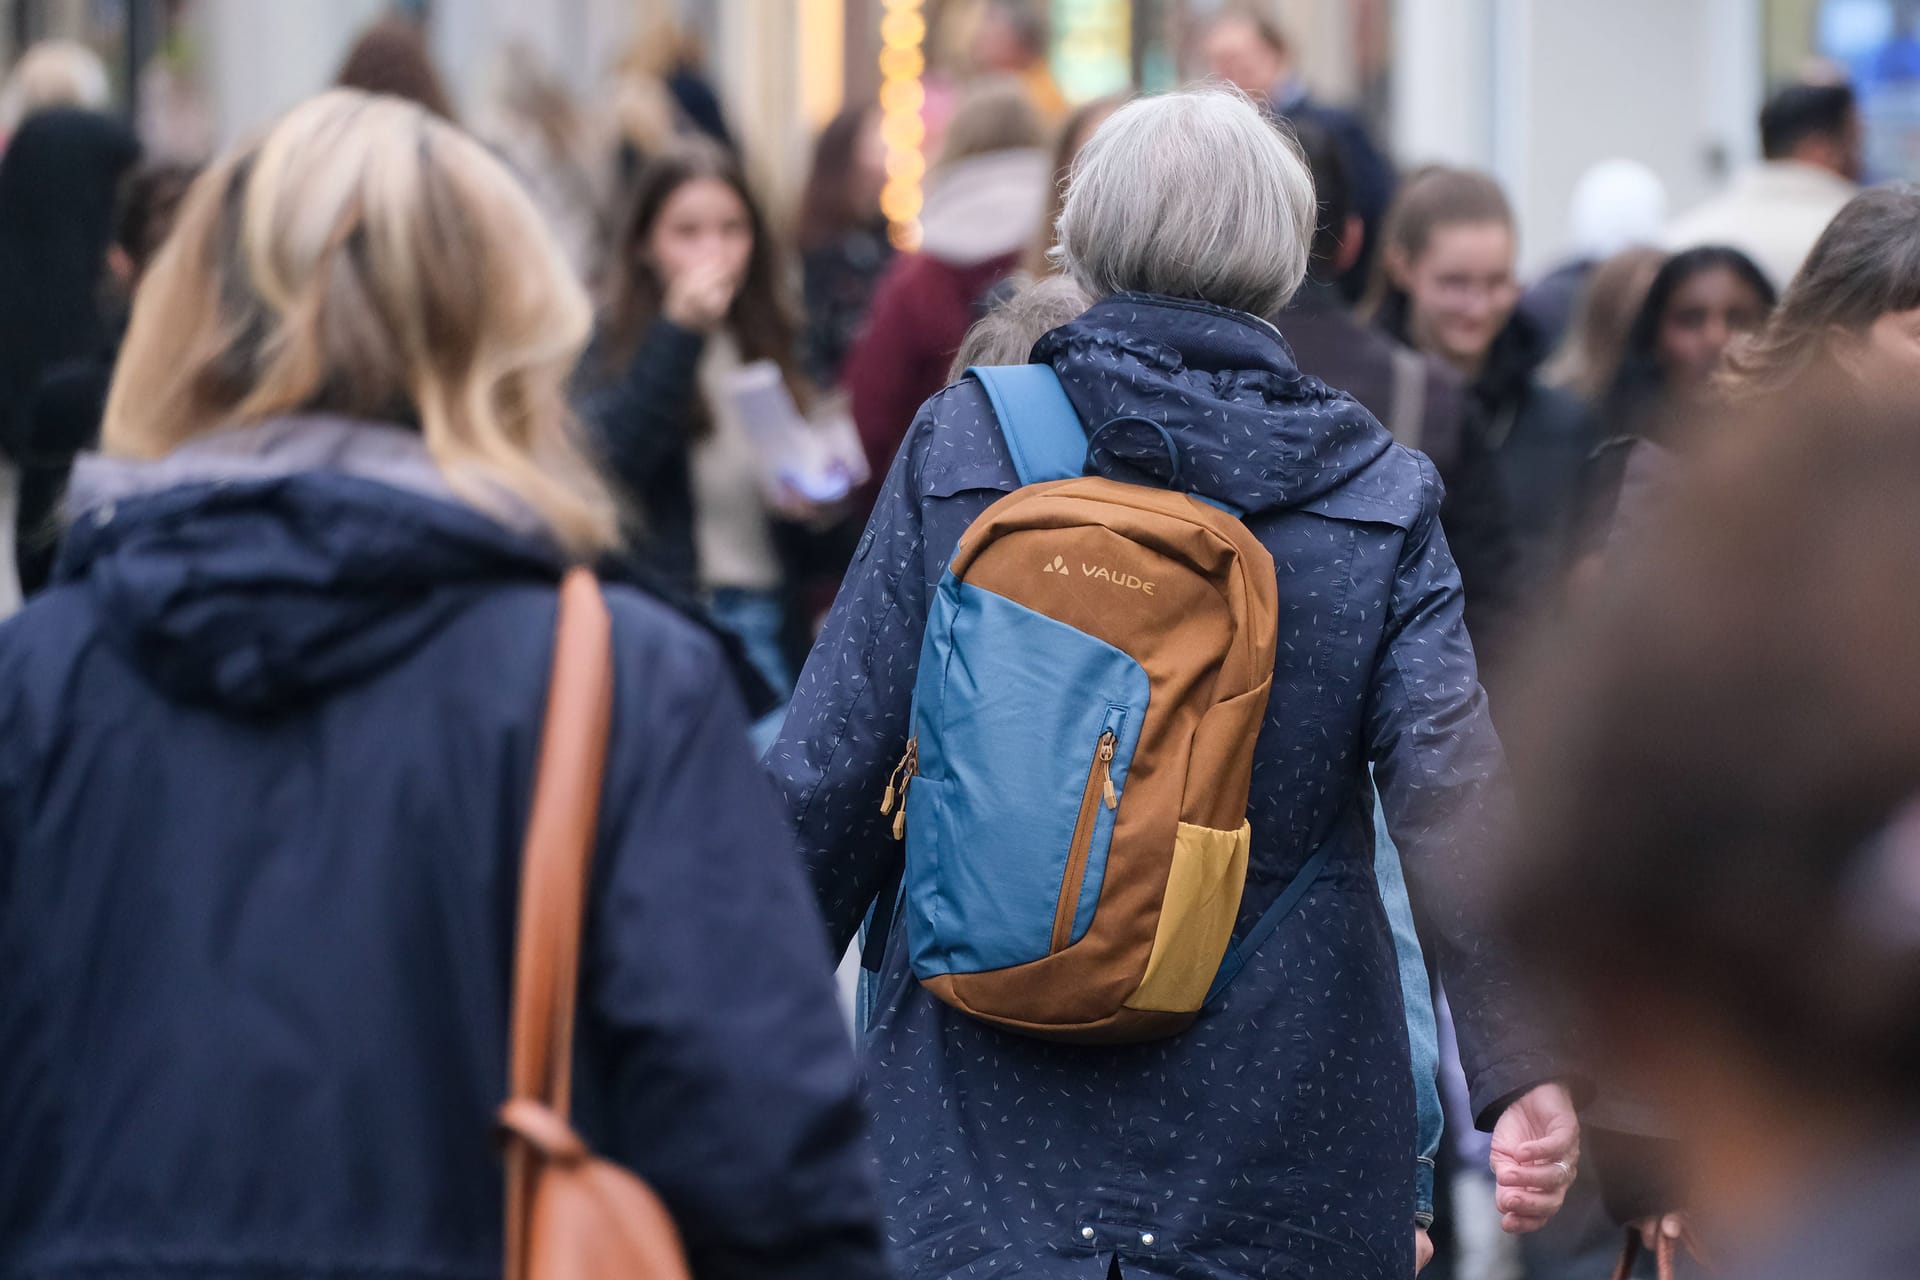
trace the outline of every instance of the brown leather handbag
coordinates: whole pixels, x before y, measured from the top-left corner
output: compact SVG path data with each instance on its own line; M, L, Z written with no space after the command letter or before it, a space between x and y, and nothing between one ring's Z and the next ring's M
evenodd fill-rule
M612 710L613 678L610 617L594 576L574 569L561 584L549 698L523 855L511 1021L510 1096L498 1114L504 1137L506 1177L505 1280L684 1280L691 1275L677 1230L657 1193L625 1169L595 1157L569 1123L572 1044L585 905Z

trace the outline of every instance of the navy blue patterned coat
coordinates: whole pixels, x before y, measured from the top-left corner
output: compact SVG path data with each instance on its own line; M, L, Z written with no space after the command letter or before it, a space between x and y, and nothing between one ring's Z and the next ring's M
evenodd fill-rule
M1333 1276L1354 1280L1412 1275L1415 1121L1406 1032L1390 934L1373 878L1371 761L1451 993L1477 1112L1488 1122L1514 1093L1557 1074L1551 1050L1516 1012L1508 973L1475 932L1469 866L1500 796L1502 764L1462 620L1460 582L1437 522L1442 487L1430 462L1399 447L1354 400L1299 372L1278 332L1252 317L1188 301L1120 295L1043 338L1033 353L1053 366L1086 423L1139 414L1166 425L1192 490L1238 506L1278 564L1281 608L1274 688L1256 757L1250 813L1255 842L1239 928L1249 925L1320 846L1333 845L1331 866L1217 1004L1181 1037L1140 1046L1097 1048L1042 1043L998 1031L945 1007L911 979L900 924L888 944L866 1045L886 1208L898 1266L909 1276L1105 1277L1115 1256L1128 1277ZM844 947L901 856L879 811L888 773L902 753L929 595L966 525L1017 482L983 391L963 381L926 402L897 460L768 764L785 790L834 943ZM1096 450L1092 471L1166 480L1166 448L1157 439Z

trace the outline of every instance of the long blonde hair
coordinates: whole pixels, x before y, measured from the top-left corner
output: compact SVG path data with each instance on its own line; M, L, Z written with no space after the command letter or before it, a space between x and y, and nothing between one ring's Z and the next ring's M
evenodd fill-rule
M295 108L258 143L228 156L194 184L173 236L140 289L103 423L103 447L114 455L155 458L206 432L295 413L315 412L414 424L453 491L480 509L500 511L515 501L534 512L569 553L587 558L618 543L618 506L592 463L567 405L566 384L591 331L591 305L532 203L500 163L474 141L410 103L336 89Z

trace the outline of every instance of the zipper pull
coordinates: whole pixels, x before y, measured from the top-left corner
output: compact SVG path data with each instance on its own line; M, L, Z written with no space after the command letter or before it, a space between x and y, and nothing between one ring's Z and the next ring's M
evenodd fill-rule
M1116 740L1113 732L1109 731L1103 734L1097 756L1102 767L1104 778L1104 803L1110 811L1117 810L1118 798L1112 775L1111 766L1116 750Z
M896 804L904 805L905 789L903 778L915 765L917 758L917 739L910 739L905 754L890 776L886 787L880 812L884 816L894 813Z
M891 814L893 818L892 831L895 840L903 840L905 835L906 817L906 799L913 779L917 774L917 738L909 741L905 755L896 769L886 789L881 811L883 816Z

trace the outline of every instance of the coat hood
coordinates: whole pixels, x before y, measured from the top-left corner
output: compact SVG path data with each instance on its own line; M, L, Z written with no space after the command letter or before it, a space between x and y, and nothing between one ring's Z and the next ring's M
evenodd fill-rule
M1090 432L1093 471L1126 479L1131 471L1156 484L1195 493L1251 513L1303 506L1346 484L1392 448L1391 437L1356 400L1297 369L1291 350L1273 325L1250 315L1195 301L1124 293L1103 301L1040 340L1032 355L1053 367Z
M561 555L540 536L531 515L504 501L497 517L465 505L449 490L417 433L404 428L323 418L291 418L202 437L153 462L88 455L76 466L69 498L70 526L56 570L56 582L91 592L108 639L143 675L172 697L247 714L270 714L396 664L471 599L474 589L507 581L551 581L562 569Z
M956 266L971 266L1023 250L1032 243L1044 216L1052 177L1051 160L1039 149L1013 149L977 155L942 166L927 176L922 214L922 250L931 257Z

